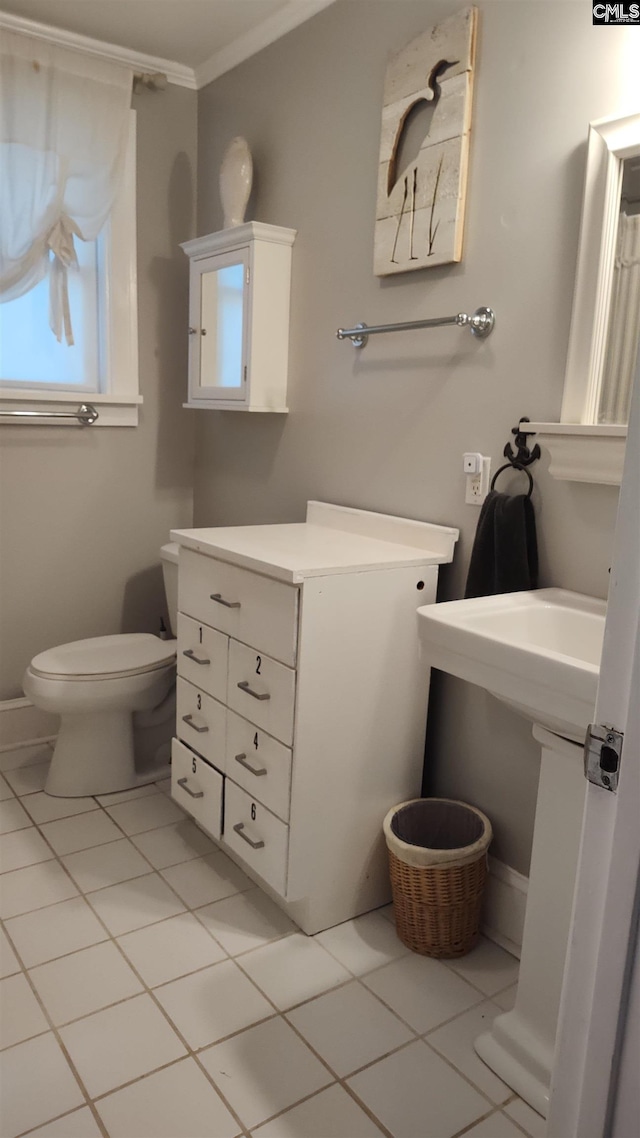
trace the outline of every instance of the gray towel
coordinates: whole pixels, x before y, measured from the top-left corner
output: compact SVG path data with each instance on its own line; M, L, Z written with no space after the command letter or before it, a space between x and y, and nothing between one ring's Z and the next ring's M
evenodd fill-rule
M474 541L465 592L465 598L534 589L538 583L538 558L535 516L530 498L525 495L511 496L491 490L482 506Z

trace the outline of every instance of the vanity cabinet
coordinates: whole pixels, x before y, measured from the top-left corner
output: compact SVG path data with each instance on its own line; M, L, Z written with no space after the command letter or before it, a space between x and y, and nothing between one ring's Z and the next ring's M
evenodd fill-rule
M173 743L172 796L306 933L313 933L387 903L390 892L381 820L393 804L421 794L429 674L419 650L417 606L435 602L439 564L451 561L458 530L319 503L309 502L306 523L176 531L170 536L180 544L177 729Z
M244 411L286 412L291 264L295 230L254 222L245 224L187 242L181 246L190 260L188 401L184 406Z

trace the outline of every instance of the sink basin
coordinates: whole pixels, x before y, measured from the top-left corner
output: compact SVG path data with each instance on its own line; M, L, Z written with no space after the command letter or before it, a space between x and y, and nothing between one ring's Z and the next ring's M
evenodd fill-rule
M607 602L564 590L550 588L535 591L505 594L443 603L419 608L421 642L431 665L484 688L532 721L576 742L582 743L594 710Z

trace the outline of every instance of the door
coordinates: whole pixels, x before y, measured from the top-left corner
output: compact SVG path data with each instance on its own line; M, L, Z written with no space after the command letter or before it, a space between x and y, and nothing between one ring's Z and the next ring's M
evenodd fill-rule
M588 783L572 921L559 1020L548 1123L550 1138L633 1138L640 1133L640 1118L632 1133L620 1128L624 1109L628 1109L630 1072L636 1082L640 1059L629 1050L638 1047L638 1037L626 1015L632 997L631 982L638 951L637 908L640 855L640 723L637 698L640 691L640 502L640 356L636 372L614 546L609 598L595 720L625 733L617 794Z
M190 319L189 402L219 401L244 403L247 394L248 344L247 296L249 269L249 246L230 252L192 262L190 277Z

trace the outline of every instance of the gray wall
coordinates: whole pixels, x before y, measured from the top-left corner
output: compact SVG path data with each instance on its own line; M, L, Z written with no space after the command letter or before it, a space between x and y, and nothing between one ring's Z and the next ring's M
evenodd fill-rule
M195 519L197 526L302 520L308 497L455 525L462 531L453 568L442 574L441 598L461 597L479 510L465 505L461 452L475 449L491 456L495 471L510 429L522 415L545 420L559 416L570 317L588 121L636 109L633 29L593 28L587 3L481 2L465 251L462 264L379 280L372 275L372 245L381 102L387 52L460 7L459 2L340 0L324 12L206 88L199 95L198 233L222 227L217 177L223 152L234 134L246 135L254 156L256 183L248 217L299 229L294 255L289 416L204 412L197 416ZM427 767L429 788L485 807L496 826L495 854L527 873L539 767L538 750L525 723L482 692L446 677L436 677L430 717ZM546 457L536 469L536 503L543 583L604 596L618 493L612 488L555 482L548 475ZM336 328L362 319L372 323L446 314L488 303L497 313L497 329L486 345L452 329L376 339L360 355L333 336Z
M2 575L0 595L0 700L20 696L23 670L35 653L72 639L123 631L156 630L164 604L158 551L173 525L191 525L194 445L192 416L180 408L185 392L188 265L177 244L195 233L196 94L172 85L162 93L145 92L134 99L137 121L139 338L140 386L144 399L138 428L73 429L5 426L0 428L2 505L0 520Z

